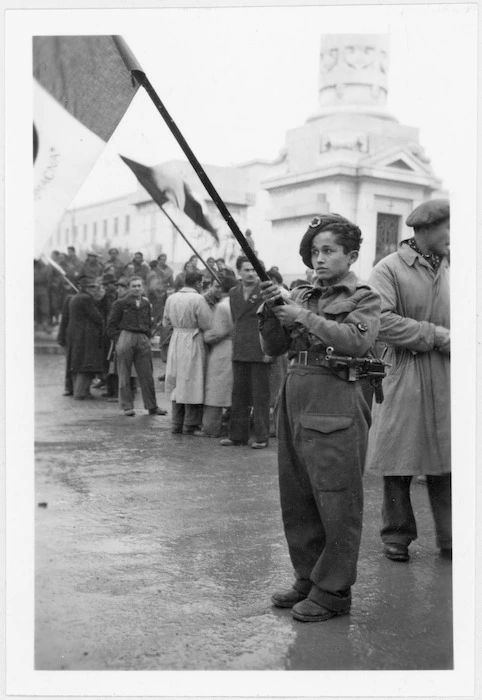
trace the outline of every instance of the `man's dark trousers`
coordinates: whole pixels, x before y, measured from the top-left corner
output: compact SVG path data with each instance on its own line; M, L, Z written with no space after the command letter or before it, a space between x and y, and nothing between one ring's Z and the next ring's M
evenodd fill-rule
M399 544L408 545L417 538L417 528L410 497L411 475L404 476L383 476L384 492L382 514L383 524L380 533L383 542L387 544ZM435 475L427 475L427 488L435 525L437 547L444 549L452 549L451 488L451 473Z
M253 437L256 442L267 442L269 438L270 386L271 363L233 361L233 384L230 431L229 436L231 440L243 443L249 442L251 409L253 409Z

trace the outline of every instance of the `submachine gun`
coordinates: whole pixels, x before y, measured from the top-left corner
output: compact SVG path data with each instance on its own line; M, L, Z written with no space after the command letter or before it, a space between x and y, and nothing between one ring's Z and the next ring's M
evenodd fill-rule
M333 370L338 371L343 370L348 372L348 381L355 381L358 379L367 379L374 390L375 399L377 403L382 403L384 399L382 381L386 374L385 368L391 366L379 358L373 357L360 357L362 358L333 355L334 348L330 346L326 350L326 354L325 359Z

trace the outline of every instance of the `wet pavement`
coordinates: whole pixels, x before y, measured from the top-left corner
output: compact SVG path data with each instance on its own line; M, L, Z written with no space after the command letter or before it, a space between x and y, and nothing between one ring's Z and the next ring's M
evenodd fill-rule
M265 450L221 447L217 440L171 434L169 417L148 416L137 396L135 418L126 418L115 403L107 403L96 390L97 401L79 402L62 396L64 357L57 355L36 355L36 474L35 669L40 670L437 670L453 668L451 562L439 558L425 485L413 484L412 492L420 538L412 545L410 563L394 563L383 557L379 538L381 491L380 478L366 475L364 529L351 615L307 625L293 620L289 610L277 610L270 605L270 592L292 584L291 569L282 529L277 492L276 440ZM159 405L170 408L160 383L156 381ZM161 366L155 358L156 380Z

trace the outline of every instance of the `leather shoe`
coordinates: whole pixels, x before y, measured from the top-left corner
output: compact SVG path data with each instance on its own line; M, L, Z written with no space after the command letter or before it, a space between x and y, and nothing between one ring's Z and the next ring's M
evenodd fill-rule
M220 445L225 446L238 446L245 445L248 444L240 441L231 440L230 438L229 438L224 438L220 440Z
M330 610L323 606L308 598L307 598L293 606L292 611L293 618L303 622L311 622L324 621L334 617L344 615L349 613L349 609L337 611Z
M268 447L268 443L267 441L261 442L256 442L256 441L251 444L251 448L254 449L263 449Z
M182 426L173 426L171 430L171 433L174 434L181 434L182 432Z
M408 545L400 544L396 543L384 544L384 552L386 557L394 561L409 561Z
M218 437L218 435L212 435L206 432L202 429L201 429L193 431L195 432L192 434L197 437L204 437L211 438Z
M452 560L452 548L441 548L440 551L440 556L445 559Z
M271 597L271 601L274 606L281 608L292 608L295 604L300 602L306 598L307 596L292 588L287 590L275 592Z
M182 430L182 434L185 435L193 435L195 432L200 430L200 426L196 425L197 426L184 426Z
M158 406L155 407L148 410L149 415L167 415L167 410L163 409Z
M135 411L132 409L125 409L124 411L124 415L130 417L135 416Z

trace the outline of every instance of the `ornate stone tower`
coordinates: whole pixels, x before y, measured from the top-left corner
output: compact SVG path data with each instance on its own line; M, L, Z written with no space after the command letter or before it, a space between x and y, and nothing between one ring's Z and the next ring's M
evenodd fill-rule
M388 37L384 35L349 35L325 35L321 38L318 95L318 110L308 118L304 125L288 131L282 159L260 185L269 192L271 204L271 230L273 244L286 234L286 240L298 240L312 217L322 212L337 212L357 223L363 231L364 241L356 272L363 277L368 276L374 261L395 250L400 240L412 234L404 225L405 219L413 208L442 188L419 142L418 128L400 124L387 108L389 55ZM286 263L279 263L289 270L288 256L296 257L297 251L294 245L292 250L286 249Z
M349 112L376 115L382 118L390 118L386 110L388 87L388 65L389 61L388 38L383 35L329 35L322 37L320 51L319 80L319 115L327 115L336 112Z

